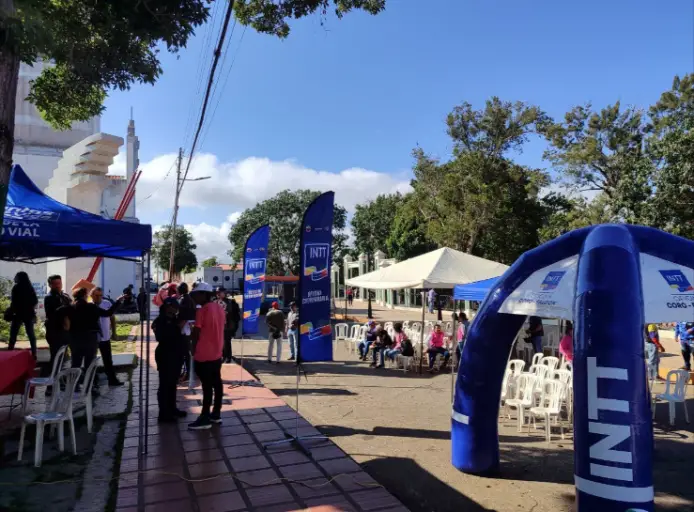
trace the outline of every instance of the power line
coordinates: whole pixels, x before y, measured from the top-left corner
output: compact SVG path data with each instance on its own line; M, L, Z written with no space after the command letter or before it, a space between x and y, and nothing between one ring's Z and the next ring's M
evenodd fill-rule
M229 23L232 13L234 4L234 0L229 0L228 7L225 16L218 44L214 54L214 58L210 72L207 86L199 121L193 141L182 182L176 189L179 194L188 175L200 134L204 125L205 116L207 109L214 80L215 73L217 68L224 44Z

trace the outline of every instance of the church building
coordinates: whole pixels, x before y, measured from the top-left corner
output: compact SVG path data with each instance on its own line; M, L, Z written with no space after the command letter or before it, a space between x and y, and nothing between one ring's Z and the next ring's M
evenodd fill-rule
M13 163L19 164L38 187L48 195L65 204L108 218L113 218L125 193L128 184L139 165L138 154L139 144L132 115L128 125L126 138L100 132L100 118L96 117L87 122L75 123L70 130L60 132L53 129L43 120L35 107L25 99L29 93L31 80L38 76L46 64L40 62L31 67L22 63L16 101L15 132ZM46 292L46 280L49 275L58 274L62 276L67 292L80 278L86 278L94 262L94 258L80 258L71 260L54 261L33 265L0 261L0 277L12 279L17 271L23 270L28 273L39 295L43 296ZM134 262L107 259L101 264L93 283L103 288L106 295L116 298L131 283L138 289L140 284L139 265ZM126 153L126 176L109 174L109 169L124 144ZM136 215L136 198L133 198L123 220L130 222L139 222Z

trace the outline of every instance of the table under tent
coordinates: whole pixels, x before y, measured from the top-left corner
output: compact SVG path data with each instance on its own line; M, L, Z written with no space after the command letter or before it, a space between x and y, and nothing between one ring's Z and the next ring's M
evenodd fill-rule
M0 242L0 260L36 264L67 259L99 257L133 261L141 264L141 286L145 286L145 276L149 275L152 234L151 226L108 219L61 203L43 193L31 180L19 165L13 165L11 172ZM139 443L141 452L145 453L147 449L147 435L149 404L149 356L150 352L149 305L145 320L141 321L140 330L141 347L139 365L140 369L139 398L140 429Z

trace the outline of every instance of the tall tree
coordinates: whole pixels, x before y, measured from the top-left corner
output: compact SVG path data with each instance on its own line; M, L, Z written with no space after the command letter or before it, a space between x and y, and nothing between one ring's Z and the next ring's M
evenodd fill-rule
M386 255L401 261L417 256L436 249L436 244L431 241L427 235L427 227L419 211L415 194L411 193L406 195L398 205L386 243Z
M127 90L133 83L154 83L162 72L158 54L160 47L174 53L186 45L195 28L208 19L211 0L130 0L105 1L93 0L0 0L0 222L3 214L14 143L15 100L21 62L31 65L41 59L54 63L34 81L28 98L51 125L59 129L68 129L73 122L87 120L103 111L103 102L109 89ZM325 15L332 5L338 17L356 8L376 15L386 7L384 0L237 0L234 5L237 19L261 32L286 37L289 32L288 20L301 18L317 11Z
M175 232L176 239L174 259L174 273L189 272L193 271L197 268L198 262L194 251L197 247L194 241L192 234L182 226L178 226ZM167 270L169 269L171 248L171 226L166 226L155 233L153 238L152 255L160 268Z
M403 199L400 193L389 195L379 195L376 199L363 204L356 205L356 209L351 221L354 239L354 247L361 253L372 255L377 249L387 253L387 240L399 206Z
M321 192L306 190L289 191L285 190L270 198L243 212L228 234L232 249L229 253L237 264L243 260L243 250L247 237L256 229L265 224L270 224L270 238L267 259L267 274L272 275L283 275L287 273L298 275L299 271L300 257L299 253L301 225L305 210ZM340 261L346 248L346 236L343 231L346 225L347 212L344 208L336 204L334 208L333 237L333 261Z
M551 194L543 199L542 203L545 210L545 216L544 221L538 231L539 243L551 240L573 230L592 225L610 222L612 218L608 197L604 194L600 194L591 201L580 195L570 197L560 194Z
M652 192L651 183L654 167L645 150L647 127L645 116L641 110L631 107L623 109L618 102L597 112L593 111L590 105L576 107L567 113L563 122L549 124L542 129L552 147L546 151L545 156L562 175L566 182L577 192L599 192L604 194L606 203L614 219L633 223L641 221L644 217L646 203Z
M528 248L536 241L536 227L531 222L536 216L539 189L549 183L545 172L516 165L508 156L514 151L519 151L530 134L536 133L550 121L539 108L519 103L504 102L493 97L486 104L484 109L476 111L468 104L455 108L447 120L448 130L455 147L453 159L442 164L419 148L414 151L415 160L413 185L416 205L426 224L428 238L439 246L446 246L492 259L507 261ZM494 241L500 229L503 234Z
M215 256L205 259L200 265L204 268L215 267L219 265L218 260L216 256Z
M682 236L694 239L694 75L690 74L683 77L675 77L671 90L665 92L649 111L651 119L651 135L647 141L650 154L658 168L654 181L654 194L646 216L648 223Z

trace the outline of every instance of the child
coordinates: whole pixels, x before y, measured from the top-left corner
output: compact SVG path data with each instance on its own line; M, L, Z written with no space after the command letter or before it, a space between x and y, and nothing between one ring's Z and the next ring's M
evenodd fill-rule
M157 394L159 406L158 422L173 422L186 416L186 412L176 408L176 392L178 379L183 361L184 340L177 318L179 306L175 298L166 298L159 311L159 315L155 320L152 325L158 345L155 351L155 359L159 376L159 389Z

